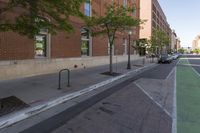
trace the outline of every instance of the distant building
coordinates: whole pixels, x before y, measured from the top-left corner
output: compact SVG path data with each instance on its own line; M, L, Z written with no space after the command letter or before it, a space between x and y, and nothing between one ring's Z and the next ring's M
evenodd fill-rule
M156 0L141 0L140 3L140 19L147 20L143 26L142 24L142 27L140 31L140 39L150 39L152 35L153 29L156 28L160 29L165 32L168 36L170 39L171 37L171 31L170 26L167 21L167 19L158 1ZM169 46L170 48L170 44L168 44Z
M200 47L200 35L197 35L193 41L192 44L192 50L197 49L199 49Z
M172 52L176 52L177 50L177 36L174 29L173 31L172 29L171 38L171 48Z
M177 38L176 41L176 46L177 52L180 48L181 50L181 43L180 38Z

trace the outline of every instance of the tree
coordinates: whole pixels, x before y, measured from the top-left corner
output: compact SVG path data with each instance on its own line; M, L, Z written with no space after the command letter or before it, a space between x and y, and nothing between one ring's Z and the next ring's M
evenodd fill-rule
M165 32L161 30L156 28L157 29L153 29L152 35L149 41L147 41L151 44L151 48L154 49L151 51L155 51L158 47L159 51L159 54L162 53L164 45L165 46L169 46L170 39L169 38Z
M83 15L80 11L80 7L81 3L85 0L7 0L9 1L4 3L4 6L0 7L0 32L3 31L12 31L17 32L21 34L26 35L31 38L33 38L39 33L41 29L47 29L49 33L55 33L59 30L62 30L66 32L71 32L73 31L73 27L69 20L71 15L72 16L77 16L81 17ZM6 14L12 14L16 17L12 17Z
M115 3L111 5L106 5L106 11L104 16L101 16L95 15L91 17L87 17L86 19L86 23L88 27L90 30L92 36L102 35L106 35L108 37L109 45L109 52L110 60L109 71L111 75L113 73L112 66L112 50L114 43L115 37L116 39L116 34L122 32L127 32L127 30L131 30L133 27L138 26L143 22L139 19L134 18L131 15L135 9L118 5Z
M149 50L149 46L148 41L145 37L145 39L140 39L136 41L136 46L134 46L134 50L135 48L139 53L140 56L142 56L146 55L146 51Z
M200 53L200 49L198 48L196 49L195 50L194 48L193 53L199 54Z
M183 48L179 48L181 49L178 49L178 52L182 54L183 54L187 51Z

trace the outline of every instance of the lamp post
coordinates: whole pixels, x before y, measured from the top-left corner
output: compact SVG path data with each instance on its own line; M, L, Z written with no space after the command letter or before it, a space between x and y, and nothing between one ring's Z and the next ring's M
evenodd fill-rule
M128 60L127 69L131 69L130 58L130 36L132 35L132 31L129 31L128 34L128 42L129 40L128 47Z

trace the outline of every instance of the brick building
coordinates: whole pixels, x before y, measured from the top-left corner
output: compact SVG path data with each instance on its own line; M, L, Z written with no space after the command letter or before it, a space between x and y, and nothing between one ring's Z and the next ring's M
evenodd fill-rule
M197 35L193 41L192 42L192 50L199 49L200 47L200 35Z
M108 57L109 53L108 40L106 36L92 37L90 36L87 28L85 28L83 22L78 18L71 16L70 20L74 27L75 32L70 34L62 32L57 33L57 35L53 35L49 34L45 29L42 29L40 33L34 39L30 39L26 37L13 32L0 32L0 79L7 79L47 73L56 72L61 69L66 68L73 69L77 66L76 68L82 68L100 65L107 64L110 62ZM105 4L111 4L114 2L121 5L127 6L131 6L133 5L137 7L137 11L132 14L133 17L139 18L139 0L91 0L91 2L84 3L81 7L81 11L86 15L91 16L93 9L98 15L102 15L106 12ZM115 45L113 49L113 54L118 55L124 55L119 57L118 56L118 60L127 61L127 56L128 34L118 34L115 40ZM135 28L131 37L131 41L137 40L139 37L139 28ZM13 13L6 16L12 17L21 11L16 8ZM0 8L4 5L7 0L0 0ZM131 55L136 59L139 55ZM131 48L132 54L134 50Z
M172 52L177 52L177 35L175 31L176 30L172 30L171 39L171 48Z
M150 38L152 35L153 29L157 28L162 30L163 31L167 34L170 39L171 37L171 31L172 33L170 26L167 21L167 19L158 1L159 0L141 0L140 3L140 18L148 21L143 25L141 26L143 27L140 31L140 39L150 39Z
M11 32L0 32L0 60L13 60L36 59L41 59L46 58L50 59L59 58L80 57L95 56L103 56L108 55L108 41L106 37L91 37L89 34L88 29L84 28L84 24L77 18L71 16L71 21L74 27L75 32L70 34L60 32L56 35L51 35L46 32L48 31L42 30L35 38L35 40L28 39L27 37L19 35L19 34ZM92 15L92 10L95 10L96 14L103 15L105 11L104 7L105 3L110 4L114 1L112 0L92 0L92 2L83 4L81 10L87 15ZM127 40L126 42L127 35L117 37L115 42L115 46L114 50L115 54L126 54L126 48ZM117 0L116 3L126 6L133 4L139 5L139 1L132 0L134 1L128 0ZM137 29L132 36L132 40L136 40L139 36L139 30ZM132 15L135 17L139 17L139 11ZM0 0L0 5L1 5L7 0ZM14 12L17 13L18 11Z

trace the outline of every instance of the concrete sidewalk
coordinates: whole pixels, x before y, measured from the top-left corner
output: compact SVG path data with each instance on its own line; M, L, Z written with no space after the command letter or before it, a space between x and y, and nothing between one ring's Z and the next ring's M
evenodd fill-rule
M23 101L29 105L38 104L39 102L46 101L55 97L61 96L67 94L65 93L69 93L74 92L98 83L107 79L112 78L112 76L109 76L100 74L109 70L109 66L108 65L104 65L102 66L94 67L83 69L72 70L70 74L71 74L70 79L70 87L67 87L67 74L65 71L62 75L61 88L63 89L59 90L58 89L58 73L48 74L37 76L23 78L11 80L8 80L0 81L0 98L3 98L11 96L15 96ZM113 63L113 68L114 72L120 73L123 74L128 72L128 71L132 71L139 68L143 66L143 60L141 59L142 60L132 61L132 69L127 71L126 66L127 68L127 62L118 63L117 65ZM147 65L151 64L148 60L147 62L146 60L145 65Z
M67 76L66 78L67 73L63 73L62 89L58 91L58 73L49 74L37 76L26 78L16 79L14 80L0 81L0 98L6 98L4 97L14 96L20 99L24 102L30 106L25 113L19 113L23 117L17 118L13 118L17 121L23 120L23 119L33 115L35 110L39 110L47 107L47 109L54 106L64 99L65 100L74 96L78 96L85 93L107 84L111 83L122 78L126 76L127 73L131 74L131 72L135 72L139 69L154 65L148 60L146 60L144 65L143 59L132 61L132 69L127 71L127 62L122 62L117 64L113 64L114 72L121 73L121 76L111 77L113 76L102 75L101 73L108 71L108 65L101 66L84 69L79 69L71 71L70 83L71 85L70 87L66 87L67 83ZM12 125L13 121L12 113L7 115L0 118L0 128L6 127L6 125ZM32 113L30 108L35 108L36 108ZM13 116L17 116L18 114L17 112ZM89 90L85 90L86 87ZM73 96L69 95L73 93ZM83 90L83 92L80 91Z

